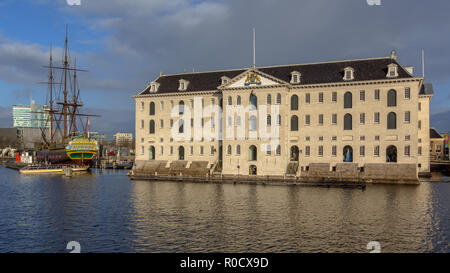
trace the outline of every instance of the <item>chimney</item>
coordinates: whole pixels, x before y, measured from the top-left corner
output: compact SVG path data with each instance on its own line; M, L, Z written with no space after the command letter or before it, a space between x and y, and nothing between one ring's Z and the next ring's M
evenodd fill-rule
M414 75L414 66L406 66L405 68L409 74L410 73L412 75Z
M163 72L161 70L159 75L160 77L163 76Z

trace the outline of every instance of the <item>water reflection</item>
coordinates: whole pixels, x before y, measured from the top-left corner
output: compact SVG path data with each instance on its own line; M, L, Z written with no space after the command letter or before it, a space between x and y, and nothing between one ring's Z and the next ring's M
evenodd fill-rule
M0 252L66 252L65 248L68 241L80 241L83 252L368 252L366 246L369 241L380 241L383 252L447 252L450 232L450 183L423 183L419 186L399 186L377 185L368 186L365 191L348 189L284 186L270 186L134 181L129 180L123 171L95 170L90 174L68 178L60 176L22 176L14 171L0 168Z

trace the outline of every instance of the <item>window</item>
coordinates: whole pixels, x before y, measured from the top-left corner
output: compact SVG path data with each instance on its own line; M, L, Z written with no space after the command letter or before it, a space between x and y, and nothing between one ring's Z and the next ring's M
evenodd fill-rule
M228 105L232 105L232 98L230 95L228 98Z
M267 104L271 104L272 103L271 96L269 93L267 96Z
M321 91L318 95L318 99L319 103L323 103L323 94Z
M410 99L410 88L408 87L406 88L405 89L405 99Z
M251 110L252 109L254 110L257 109L257 97L253 94L251 94L249 99L250 101Z
M346 92L344 95L344 108L352 108L352 93L350 92Z
M360 113L360 124L365 124L365 113Z
M164 128L164 120L160 120L160 128Z
M360 101L365 101L365 92L366 91L362 90L360 92Z
M365 146L360 146L360 156L363 157L365 156Z
M249 148L249 161L256 161L257 159L257 150L256 146L252 145Z
M337 141L337 136L332 136L332 141Z
M310 125L310 115L305 115L305 125Z
M374 115L374 122L375 124L379 124L380 122L380 113L379 112L375 112Z
M232 125L232 117L230 116L229 115L227 121L228 119L228 127L231 127Z
M162 156L164 152L164 148L162 145L160 148L160 153Z
M193 150L194 150L193 146L190 146L190 155L193 155Z
M150 110L149 111L150 115L155 115L155 103L154 102L150 102Z
M281 155L281 146L279 145L277 145L276 151L276 155Z
M266 147L266 155L271 155L271 146L269 143Z
M183 115L184 113L184 101L181 100L179 103L178 108L179 106L179 115Z
M421 124L422 124L420 119L418 122L418 129L421 129Z
M293 71L292 73L291 71L291 81L289 81L293 84L295 84L300 83L301 75L301 73L297 71Z
M212 145L210 148L210 155L214 155L215 149L214 145L213 147Z
M421 156L422 154L422 147L419 146L418 149L418 155Z
M310 103L310 93L306 93L305 96L305 103L308 104Z
M161 101L160 104L160 110L163 111L164 109L164 102Z
M360 141L365 141L365 136L360 136L359 140L360 138Z
M291 95L291 110L298 110L298 97L297 95L293 95L292 97Z
M222 76L221 79L222 83L221 84L223 85L229 82L230 78L229 78L226 76Z
M237 145L236 148L236 154L239 155L240 155L241 152L240 145Z
M305 156L309 157L310 155L310 146L306 146L305 149Z
M239 95L237 98L237 105L241 105L241 98Z
M378 145L374 147L374 156L379 157L380 151L380 145L379 147Z
M295 115L291 117L291 131L298 131L298 117Z
M347 113L344 117L344 130L352 130L352 115Z
M241 126L241 117L239 116L237 116L236 121L236 126L239 126L237 127Z
M179 82L179 89L177 90L182 91L186 91L189 83L189 81L182 79L180 79Z
M387 129L396 129L396 114L394 112L390 112L387 117Z
M337 102L337 92L332 92L332 102Z
M144 127L144 120L141 120L141 127L139 128L143 129Z
M145 104L142 100L141 105L141 111L143 111L145 106Z
M421 103L419 101L418 106L418 110L421 111Z
M257 120L256 116L252 115L251 117L250 115L249 122L249 130L252 131L257 131Z
M200 155L203 155L204 153L204 147L202 146L200 146Z
M379 137L378 135L374 137L375 141L379 141L380 139L380 135Z
M334 145L332 147L332 155L334 158L337 154L337 147L338 146Z
M271 126L271 115L267 115L267 126Z
M318 149L318 156L322 157L323 155L323 146L319 146Z
M406 135L405 137L405 141L410 141L410 135ZM419 142L420 144L420 141Z
M150 123L149 132L150 134L154 134L155 132L155 124L154 120L151 120Z
M409 157L410 155L410 145L406 145L404 148L404 155Z
M410 111L406 111L405 114L405 123L410 123Z
M173 119L170 119L170 128L174 127L173 126Z
M276 99L277 104L281 104L281 94L278 93Z
M375 90L374 91L374 99L378 101L380 100L380 91L381 90L377 89Z
M281 126L281 115L278 115L277 118L277 125L280 126Z
M436 152L439 153L441 152L441 145L436 145Z
M215 104L215 100L213 97L211 100L211 105L214 106Z
M337 114L332 114L332 124L335 125L337 124Z
M145 151L145 147L143 146L141 146L141 154L143 155Z
M387 106L390 107L395 107L396 105L396 91L392 89L393 90L389 90L387 96Z
M323 141L323 136L319 136L318 140L321 141Z
M354 78L354 69L350 67L348 67L344 69L344 75L343 80L353 80Z
M178 130L180 134L183 133L184 133L184 121L185 120L181 119L179 121L179 130Z
M398 77L397 65L393 63L392 63L388 65L388 72L386 76L386 77L390 78L394 77Z
M170 155L173 155L173 146L170 146Z
M305 139L305 141L310 141L310 136L306 136Z
M192 117L190 120L191 124L191 128L195 127L194 126L194 120Z
M322 126L323 124L323 114L319 114L319 119L318 117L319 125Z

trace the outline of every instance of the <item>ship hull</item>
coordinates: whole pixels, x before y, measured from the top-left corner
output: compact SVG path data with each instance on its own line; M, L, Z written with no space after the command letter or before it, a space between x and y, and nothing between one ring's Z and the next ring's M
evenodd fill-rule
M75 156L72 158L68 154L65 148L60 149L42 150L37 152L37 161L42 163L61 164L67 165L69 164L73 164L83 166L90 165L90 164L92 160L93 156L89 156L85 157L84 155L80 155L80 157Z

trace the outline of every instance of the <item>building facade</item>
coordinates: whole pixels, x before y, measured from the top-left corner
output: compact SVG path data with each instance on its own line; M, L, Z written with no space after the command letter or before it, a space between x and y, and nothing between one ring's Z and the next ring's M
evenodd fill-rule
M430 128L430 159L433 160L443 160L445 157L444 141L444 137L435 130L434 128Z
M132 143L133 137L132 133L121 133L119 132L114 135L114 140L117 146L126 145Z
M13 128L50 128L49 115L49 107L45 106L36 105L32 100L30 105L12 105L13 123Z
M314 164L328 163L331 172L340 163L353 163L361 169L368 164L407 164L415 167L417 172L429 172L429 104L433 94L432 86L424 83L424 78L413 76L413 68L401 66L393 50L390 57L294 65L289 65L169 75L162 74L136 96L136 161L162 160L170 162L179 161L207 161L211 167L218 166L222 175L250 175L273 176L299 175Z

